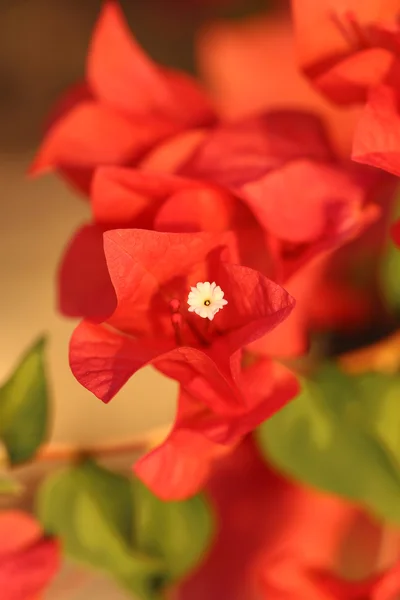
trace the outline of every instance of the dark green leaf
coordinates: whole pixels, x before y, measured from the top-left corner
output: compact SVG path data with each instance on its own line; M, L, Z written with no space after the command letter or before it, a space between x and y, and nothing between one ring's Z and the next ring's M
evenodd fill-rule
M0 390L0 439L6 447L10 462L14 464L22 463L32 458L46 437L48 414L48 396L44 366L44 356L45 340L41 339L28 351L12 375Z

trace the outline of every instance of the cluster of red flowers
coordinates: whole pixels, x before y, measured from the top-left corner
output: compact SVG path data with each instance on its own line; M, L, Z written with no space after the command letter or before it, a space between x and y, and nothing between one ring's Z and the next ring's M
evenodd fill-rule
M374 166L400 176L400 135L395 128L400 119L400 30L397 23L398 0L343 1L340 7L328 0L291 0L301 68L320 92L339 105L367 102L355 129L353 160L337 151L319 110L274 107L228 119L225 110L217 110L204 90L189 76L153 63L135 42L116 1L108 0L104 5L91 41L85 80L65 95L50 118L46 136L30 171L36 175L52 168L89 200L92 220L77 231L67 248L59 272L59 307L65 315L83 318L72 335L69 363L77 380L104 402L109 402L135 372L149 363L180 384L176 418L168 439L137 462L134 472L164 500L186 498L208 484L217 506L224 505L220 536L202 572L203 587L190 580L181 598L212 597L247 600L249 577L255 590L269 598L356 599L390 600L400 589L399 568L353 585L320 571L296 571L279 530L260 531L257 510L285 510L289 521L301 496L297 523L312 495L281 480L263 465L246 435L296 396L300 387L295 374L278 361L307 353L310 331L316 322L333 324L357 318L362 306L342 287L336 294L326 270L334 250L357 238L385 212L393 177L370 167ZM279 582L292 581L292 589L280 589L266 564L275 565L285 564ZM245 509L249 519L245 540L235 526L235 501L242 520ZM240 560L246 582L236 579L231 565ZM217 463L217 472L209 478L215 459L229 453ZM295 595L307 579L304 596ZM226 555L227 573L221 565L221 554ZM393 230L400 245L400 224ZM211 577L213 589L206 589L206 579ZM274 505L268 504L273 486Z
M332 251L360 234L380 213L372 200L375 179L368 168L359 167L336 156L320 118L306 111L277 109L229 122L219 116L204 92L189 76L155 65L135 43L116 2L106 2L93 35L88 59L86 81L70 91L55 110L44 141L31 169L35 174L53 168L89 197L93 220L78 231L68 247L60 269L60 308L68 315L85 317L72 336L69 359L76 379L107 403L136 371L149 363L180 383L177 417L172 431L163 444L136 464L136 473L162 498L182 498L194 493L203 484L212 457L226 446L231 446L296 395L299 386L294 375L273 360L278 357L299 355L307 350L309 298L322 263ZM203 318L187 304L189 292L202 282L216 282L227 302L212 319ZM212 295L203 302L213 302Z

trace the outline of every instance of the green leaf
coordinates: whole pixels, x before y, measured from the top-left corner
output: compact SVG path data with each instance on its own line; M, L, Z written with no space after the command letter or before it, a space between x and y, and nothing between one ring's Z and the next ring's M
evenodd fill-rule
M399 275L400 271L400 249L395 246L390 237L389 230L387 236L387 243L386 250L382 257L380 268L380 285L383 297L388 307L394 311L399 313L400 307L400 279ZM391 218L392 223L400 217L400 202L397 202Z
M400 524L400 472L390 448L379 435L373 423L373 416L376 412L378 402L372 401L373 394L365 395L365 381L341 373L335 365L329 365L322 369L314 381L304 382L302 393L258 429L257 435L261 449L267 458L286 473L301 481L360 503L383 518Z
M152 494L140 481L136 480L134 488L135 492L135 540L138 547L144 551L154 553L162 558L166 563L168 581L174 581L189 573L199 562L210 544L214 529L213 519L209 507L201 494L184 501L174 501L166 502L162 501Z
M136 551L130 543L132 532L132 485L129 480L103 469L91 461L87 461L77 466L60 472L50 477L43 486L38 496L38 515L46 531L61 538L66 552L74 559L113 575L128 591L146 600L155 600L160 597L153 590L154 582L159 580L165 569L162 561L148 553Z
M6 447L11 464L19 464L27 461L32 458L46 437L48 416L48 396L44 364L44 357L45 339L40 339L26 354L10 378L0 389L0 439Z
M391 374L387 373L365 373L357 377L358 394L360 398L363 398L362 407L362 419L375 433L377 437L381 442L390 452L398 469L400 472L400 404L399 400L400 396L400 374L396 373Z

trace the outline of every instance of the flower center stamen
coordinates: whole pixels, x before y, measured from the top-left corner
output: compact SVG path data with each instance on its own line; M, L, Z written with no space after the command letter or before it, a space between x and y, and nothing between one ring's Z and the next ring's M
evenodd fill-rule
M213 320L215 315L228 303L224 298L224 293L220 287L214 282L199 282L195 287L191 287L188 297L189 312L193 312L202 318Z

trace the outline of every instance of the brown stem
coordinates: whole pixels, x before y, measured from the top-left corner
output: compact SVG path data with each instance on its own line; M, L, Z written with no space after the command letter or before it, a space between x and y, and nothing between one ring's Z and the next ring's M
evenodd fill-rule
M68 462L85 455L97 457L109 457L124 454L132 454L144 452L153 445L154 441L163 438L166 434L166 428L158 428L140 437L122 442L112 442L83 446L71 444L48 444L42 447L36 456L34 462L39 463L64 461Z

